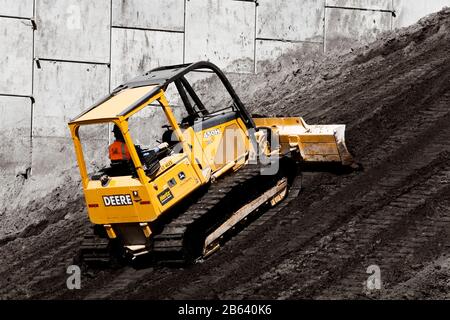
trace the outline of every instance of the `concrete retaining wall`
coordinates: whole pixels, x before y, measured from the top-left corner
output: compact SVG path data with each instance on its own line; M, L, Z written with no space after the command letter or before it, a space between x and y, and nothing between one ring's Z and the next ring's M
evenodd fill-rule
M26 168L31 167L31 126L32 104L30 99L25 97L20 97L0 96L0 114L2 118L2 124L0 128L0 141L2 141L2 147L0 150L0 175L15 175L26 172Z
M0 0L0 115L2 119L0 138L4 142L0 151L0 174L15 175L31 167L35 175L50 173L55 170L55 163L63 169L75 165L71 143L66 123L71 118L125 80L156 66L189 62L197 60L210 60L229 72L248 73L257 72L261 61L274 59L288 50L298 49L304 52L348 51L353 45L370 42L381 32L413 23L426 14L437 11L446 5L450 7L450 0L197 0Z

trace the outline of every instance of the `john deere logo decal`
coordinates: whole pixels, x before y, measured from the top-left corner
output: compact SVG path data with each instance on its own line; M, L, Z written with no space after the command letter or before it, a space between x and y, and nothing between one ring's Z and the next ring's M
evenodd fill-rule
M124 206L133 205L132 198L131 200L131 195L127 194L123 194L125 195L111 195L103 196L104 205L107 207L110 206Z
M171 193L170 189L167 188L159 194L158 193L158 198L161 204L164 205L174 198L172 193Z

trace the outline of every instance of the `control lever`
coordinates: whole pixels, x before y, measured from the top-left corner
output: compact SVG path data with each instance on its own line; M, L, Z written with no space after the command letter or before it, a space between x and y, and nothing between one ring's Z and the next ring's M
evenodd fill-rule
M141 150L142 159L145 166L145 170L148 176L150 176L150 177L158 171L160 167L159 159L160 155L166 153L169 148L169 147L168 143L162 143L158 145L158 146L151 149L145 149Z

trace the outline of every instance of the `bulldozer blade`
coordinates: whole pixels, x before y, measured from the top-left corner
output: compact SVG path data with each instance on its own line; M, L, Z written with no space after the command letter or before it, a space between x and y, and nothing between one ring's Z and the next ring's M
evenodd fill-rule
M312 125L307 127L310 129L305 133L299 136L299 148L306 161L329 162L339 162L344 166L352 166L355 162L352 156L348 150L345 141L345 133L346 125Z
M289 151L298 150L301 156L302 161L306 163L330 163L339 164L343 166L351 166L355 165L355 161L347 148L345 141L345 125L308 125L301 117L292 117L288 118L258 118L254 120L258 127L270 127L279 138L281 153L284 154Z

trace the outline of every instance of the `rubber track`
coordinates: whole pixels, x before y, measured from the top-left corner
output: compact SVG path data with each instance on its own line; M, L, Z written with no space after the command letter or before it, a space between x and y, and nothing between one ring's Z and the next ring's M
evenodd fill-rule
M279 203L274 207L266 211L259 216L256 221L254 221L240 232L227 243L228 247L238 243L244 239L248 236L253 235L254 230L266 223L271 221L272 218L278 214L290 204L293 200L297 199L300 193L302 184L302 179L301 175L296 175L289 189L287 197L283 201Z
M194 204L189 207L188 210L165 226L161 233L155 236L153 241L153 252L159 261L168 262L185 262L184 250L185 238L188 228L201 219L206 214L223 200L234 189L252 180L260 175L260 166L248 165L235 173L226 177L211 185L206 193ZM164 257L160 261L160 256ZM165 258L170 256L170 259Z
M104 299L120 297L123 292L135 287L144 281L149 276L153 284L170 276L170 274L164 273L161 269L157 274L153 268L149 268L140 270L136 270L130 267L126 267L119 275L115 277L104 287L100 290L92 292L85 297L85 299ZM288 196L280 203L260 215L257 219L247 226L240 232L231 238L223 247L231 247L236 243L247 237L252 235L252 231L258 226L264 224L286 207L291 201L297 198L301 189L301 177L297 176L294 180L289 190Z

